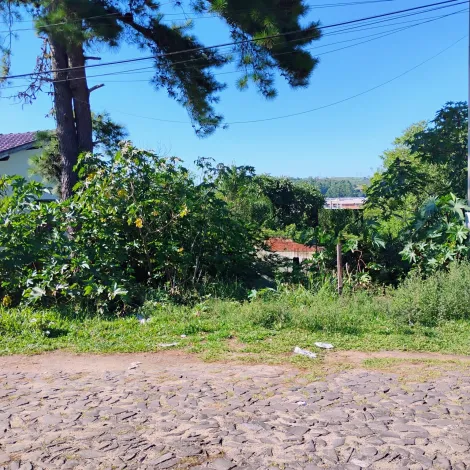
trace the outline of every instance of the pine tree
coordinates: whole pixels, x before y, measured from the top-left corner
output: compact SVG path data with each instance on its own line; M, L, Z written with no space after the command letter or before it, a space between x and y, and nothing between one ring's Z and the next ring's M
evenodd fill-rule
M309 11L303 0L190 0L191 14L216 15L227 23L233 44L229 54L216 48L206 48L190 31L192 24L190 20L185 25L166 24L158 2L153 0L3 0L0 4L0 12L11 30L17 20L26 14L33 16L37 32L45 43L38 57L36 70L27 89L18 96L29 102L53 79L54 112L60 151L62 159L61 194L63 198L70 197L76 178L73 168L80 153L93 151L92 120L89 89L86 78L86 66L92 58L87 56L91 45L102 44L112 48L124 44L132 44L154 57L155 74L152 81L156 89L165 88L168 94L187 109L196 133L201 136L209 135L223 123L223 118L214 108L225 85L215 78L213 70L233 61L242 72L237 86L242 89L253 83L264 97L270 99L276 97L275 72L279 71L292 87L305 87L318 61L302 47L321 37L317 22L301 27L300 20ZM7 35L7 40L2 47L3 56L2 81L10 74L11 50L11 35ZM181 11L182 5L179 0L172 0L173 6Z

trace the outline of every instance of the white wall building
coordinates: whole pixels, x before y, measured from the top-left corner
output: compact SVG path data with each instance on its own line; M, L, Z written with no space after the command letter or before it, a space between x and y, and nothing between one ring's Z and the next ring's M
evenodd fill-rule
M326 198L324 207L325 209L336 210L344 209L353 210L358 210L362 209L366 201L366 197L339 197L337 198Z
M31 174L31 170L30 159L40 151L36 139L36 132L25 132L27 133L5 134L0 134L0 175L18 175L31 180L35 180L41 183L42 179L39 175ZM42 199L55 199L55 197L46 193Z

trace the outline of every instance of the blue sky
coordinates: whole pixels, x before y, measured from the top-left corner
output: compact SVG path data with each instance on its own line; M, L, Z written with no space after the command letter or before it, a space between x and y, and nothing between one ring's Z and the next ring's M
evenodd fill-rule
M419 120L430 119L445 102L467 100L468 39L464 39L443 54L392 83L350 101L308 114L284 119L257 123L232 125L203 140L195 136L185 110L167 96L165 90L155 91L146 81L131 81L150 79L151 73L138 73L91 79L89 84L106 83L105 87L91 94L93 111L108 111L114 119L127 127L136 145L182 158L188 165L199 157L211 157L220 163L255 166L258 172L297 177L318 176L369 176L380 164L380 155L407 126ZM218 109L228 122L267 118L300 112L344 99L380 84L415 66L436 54L468 33L468 12L406 30L374 41L322 56L308 89L292 90L279 76L278 83L279 96L274 101L266 101L252 88L242 93L234 87L238 74L221 75L230 87L222 93ZM0 100L0 133L21 132L55 127L53 119L46 117L52 106L51 98L43 94L31 105L18 105L7 99ZM385 3L316 9L311 10L306 20L319 20L324 25L431 3L426 0L397 0ZM13 73L24 73L33 70L39 43L32 31L20 32L14 48ZM228 30L218 18L195 20L194 32L208 45L228 41ZM97 50L103 61L134 57L140 53L128 47L119 51ZM381 30L372 30L323 38L312 46L321 46L346 39L359 38ZM462 10L466 5L459 6L401 20L418 20ZM139 63L90 70L89 75L145 66ZM162 122L133 116L129 114L150 118L184 121L188 124ZM342 46L337 45L318 49L322 53ZM313 6L327 0L305 0ZM169 10L162 7L163 11L183 14L179 9ZM2 90L2 96L9 96L14 90ZM29 23L19 23L18 27L28 27ZM234 70L234 65L228 65L226 71ZM389 26L384 32L399 26Z

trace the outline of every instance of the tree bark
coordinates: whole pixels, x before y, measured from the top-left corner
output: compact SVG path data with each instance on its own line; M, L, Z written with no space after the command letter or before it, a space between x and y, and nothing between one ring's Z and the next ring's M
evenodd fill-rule
M66 48L52 37L49 37L51 52L51 64L53 70L62 70L54 73L54 104L57 127L57 134L61 156L62 170L60 185L61 187L61 199L67 199L72 195L72 191L77 179L76 175L73 169L77 161L79 151L79 147L76 130L72 100L72 92L67 78L68 58Z
M90 93L88 87L86 78L85 61L84 53L82 44L74 45L68 47L68 56L69 64L72 69L69 74L70 79L70 87L72 92L75 117L75 121L79 153L84 152L93 152L92 122L90 102Z

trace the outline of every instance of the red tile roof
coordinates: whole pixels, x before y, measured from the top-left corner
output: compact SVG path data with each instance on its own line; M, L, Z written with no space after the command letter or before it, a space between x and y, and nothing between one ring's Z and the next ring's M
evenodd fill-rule
M275 252L287 252L310 253L320 251L323 249L320 247L311 247L292 241L294 240L279 238L271 238L266 241L270 251Z
M36 140L36 132L28 132L24 133L0 134L0 153L7 152L21 146L32 143Z

